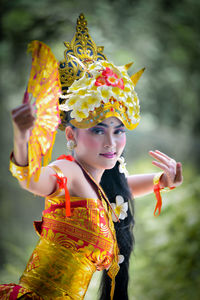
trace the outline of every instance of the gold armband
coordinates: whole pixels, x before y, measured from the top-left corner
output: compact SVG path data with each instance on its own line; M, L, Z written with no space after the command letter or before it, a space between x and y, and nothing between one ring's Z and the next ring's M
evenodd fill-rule
M153 183L154 185L159 184L161 176L162 176L164 172L158 172L160 173L156 173L153 179Z
M29 167L30 166L19 166L15 164L12 160L13 160L13 151L10 156L10 164L9 169L13 176L16 177L19 181L23 181L28 179Z

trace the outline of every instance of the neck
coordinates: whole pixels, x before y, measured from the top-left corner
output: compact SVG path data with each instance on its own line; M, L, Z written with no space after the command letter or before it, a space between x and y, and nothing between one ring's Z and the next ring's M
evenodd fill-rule
M95 181L99 184L102 176L105 170L103 169L99 169L89 165L84 161L80 160L82 159L76 157L76 155L74 155L75 160L90 174Z

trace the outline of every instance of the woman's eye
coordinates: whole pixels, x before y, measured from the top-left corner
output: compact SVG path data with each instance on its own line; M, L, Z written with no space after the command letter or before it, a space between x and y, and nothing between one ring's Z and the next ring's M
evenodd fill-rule
M95 134L100 134L98 135L103 134L104 134L104 130L100 128L91 128L91 132Z
M117 134L121 134L125 133L125 129L117 129L117 131L116 129L114 133Z

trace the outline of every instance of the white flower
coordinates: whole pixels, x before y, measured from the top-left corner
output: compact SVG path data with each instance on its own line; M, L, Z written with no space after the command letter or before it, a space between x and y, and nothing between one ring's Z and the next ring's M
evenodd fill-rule
M115 216L113 212L112 213L112 220L115 222L117 222L117 218L115 217L117 216L119 219L124 220L127 216L128 206L128 202L124 202L124 198L120 195L117 195L116 198L116 203L111 203L111 205L116 215L116 216Z
M118 158L119 166L119 171L120 173L124 173L125 177L127 177L129 175L127 169L126 170L126 165L124 157L120 156L122 157Z

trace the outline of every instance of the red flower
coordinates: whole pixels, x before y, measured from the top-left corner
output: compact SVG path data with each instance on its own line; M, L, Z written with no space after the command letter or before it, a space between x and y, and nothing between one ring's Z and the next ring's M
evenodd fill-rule
M100 76L96 79L95 84L95 86L101 86L106 84L106 82L105 77Z
M97 77L97 78L95 82L95 86L100 86L104 85L118 87L122 89L124 89L124 83L122 77L120 80L117 75L117 74L113 72L110 68L106 67L106 69L102 71L102 76Z
M124 83L122 78L118 80L118 85L117 86L122 89L124 89Z
M105 77L116 75L110 68L106 67L106 70L103 70L102 75Z
M116 75L117 74L114 74L111 76L106 77L106 83L109 87L110 85L113 86L117 86L118 84L118 79Z

